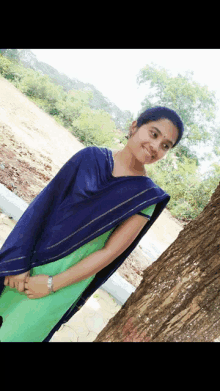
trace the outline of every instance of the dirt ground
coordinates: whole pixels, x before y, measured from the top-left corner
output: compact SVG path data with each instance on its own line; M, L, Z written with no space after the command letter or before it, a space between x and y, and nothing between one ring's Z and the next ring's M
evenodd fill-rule
M45 113L32 102L4 78L0 77L0 183L27 202L30 203L55 175L71 156L84 147L68 130L58 124L52 117ZM161 244L167 247L175 240L179 233L185 225L174 218L166 208L151 229L151 236L159 239ZM140 246L137 246L124 263L118 270L119 274L137 288L142 279L142 275L143 271L151 262L142 251Z

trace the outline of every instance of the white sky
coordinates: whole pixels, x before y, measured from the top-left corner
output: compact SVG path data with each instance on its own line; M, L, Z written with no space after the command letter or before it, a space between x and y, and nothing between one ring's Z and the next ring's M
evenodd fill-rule
M92 84L106 97L115 104L122 110L130 110L136 118L138 112L141 108L141 102L146 95L146 86L139 87L136 82L137 75L141 68L148 64L153 63L168 70L175 77L178 73L183 74L188 71L194 71L193 80L197 82L202 86L207 85L210 91L215 91L217 99L219 99L219 109L217 113L217 119L220 123L220 79L219 75L220 63L220 49L29 49L36 55L38 60L46 63L52 66L60 72L65 74L71 78L75 78L83 82Z

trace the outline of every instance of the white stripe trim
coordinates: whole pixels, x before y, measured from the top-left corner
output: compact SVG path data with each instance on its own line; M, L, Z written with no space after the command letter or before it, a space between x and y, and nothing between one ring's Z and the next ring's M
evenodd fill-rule
M19 259L26 258L26 256L22 256L22 257L12 259L1 262L0 261L0 265L4 263L11 262L9 261L14 261Z
M104 213L100 216L97 217L91 221L87 224L80 228L76 231L59 242L58 242L51 246L46 248L46 250L50 249L58 245L69 238L74 235L78 232L94 222L96 220L102 217L115 209L116 209L127 202L128 202L138 196L156 187L151 187L153 188L147 189L145 190L140 193L139 193L133 197L123 202L117 206L111 209ZM123 215L122 217L127 214L131 211L135 209L135 208L133 208ZM147 201L143 201L145 202L140 203L136 208L141 205ZM155 197L149 200L150 201L155 199L159 197ZM117 219L112 222L119 220L120 218Z
M110 225L114 222L119 220L122 217L126 215L131 211L137 208L138 207L134 208L130 210L122 216L119 218L114 220L110 223L101 228L94 233L93 233L82 240L68 249L69 250L66 250L58 255L55 256L50 258L46 259L46 261L51 260L57 257L57 256L59 257L66 253L70 250L77 246L79 244L83 242L87 239L103 229L104 228ZM33 264L32 262L32 265L39 264L38 262L34 262ZM159 198L157 197L150 199L152 200L156 198ZM143 201L142 203L138 205L138 206L144 203Z
M110 223L109 223L95 232L95 234L104 228L112 224L112 223L117 221L131 212L144 203L146 202L144 201L134 208L131 209L123 215L117 219L114 220ZM83 227L77 230L77 231L65 238L61 241L57 243L50 247L46 248L47 249L54 247L59 244L66 240L85 227L90 224L98 218L99 218L105 215L105 214L109 212L106 212L102 215L98 217L91 222L87 224ZM75 247L79 244L86 240L90 237L94 235L94 233L91 234L67 250L59 254L58 257L59 257L67 252L71 249ZM12 261L18 260L19 259L26 258L25 256L21 256L23 257L16 258L1 262L0 264L6 263ZM114 209L118 207L126 202L128 202L130 199L122 203L116 207L111 209L110 211ZM48 259L46 260L50 260L53 259L57 257L57 254L56 256ZM32 265L39 264L38 260L37 262L32 263ZM155 197L149 200L150 201L151 201L159 197ZM147 189L137 195L149 190L151 189ZM13 270L15 271L24 270L22 269L16 269L18 270ZM131 199L137 196L136 194L135 196L131 198ZM8 271L4 271L3 273L7 272ZM33 252L36 253L36 251Z

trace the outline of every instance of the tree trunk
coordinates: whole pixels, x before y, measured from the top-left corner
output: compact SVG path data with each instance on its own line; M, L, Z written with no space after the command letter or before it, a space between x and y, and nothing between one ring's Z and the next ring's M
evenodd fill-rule
M187 225L180 233L178 237L160 257L149 267L144 272L143 279L140 285L118 312L100 333L94 342L211 342L220 336L220 182L210 201L199 216Z

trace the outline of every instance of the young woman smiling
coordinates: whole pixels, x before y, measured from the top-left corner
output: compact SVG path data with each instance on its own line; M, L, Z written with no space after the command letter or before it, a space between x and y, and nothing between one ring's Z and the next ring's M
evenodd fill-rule
M19 342L48 342L63 323L68 321L94 292L112 275L133 250L169 202L170 196L157 186L148 176L144 166L164 158L169 150L177 145L181 138L184 130L181 119L173 110L162 107L147 109L131 126L127 144L122 150L112 152L109 148L91 146L85 148L73 155L41 193L33 200L8 237L0 250L0 315L3 321L0 331L0 341Z

